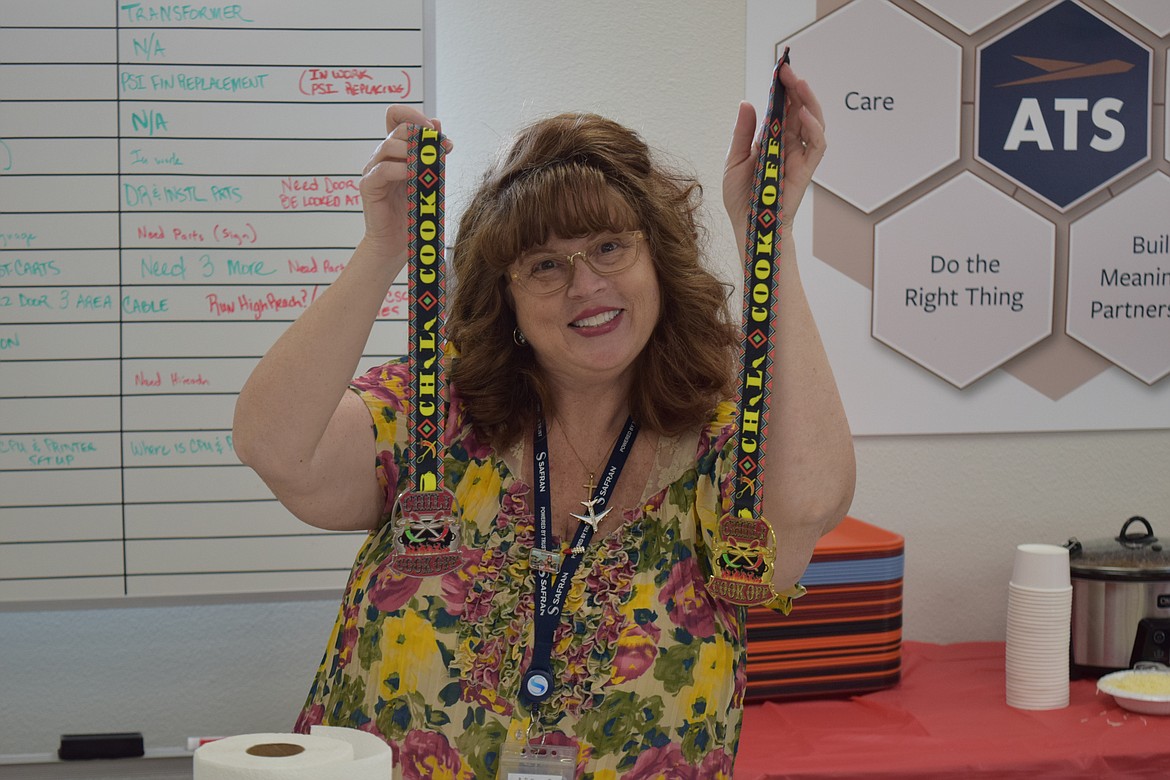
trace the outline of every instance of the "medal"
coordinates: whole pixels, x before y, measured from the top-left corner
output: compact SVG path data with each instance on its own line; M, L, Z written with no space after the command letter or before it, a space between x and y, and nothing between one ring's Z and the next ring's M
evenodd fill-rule
M408 142L407 164L411 174L408 184L408 213L409 333L408 367L411 380L411 401L409 419L412 487L396 499L391 515L392 551L388 565L403 574L421 577L448 573L462 564L460 520L453 492L443 487L443 443L446 385L442 361L445 294L444 182L445 156L442 136L433 128L415 127Z
M789 60L787 48L775 66L767 114L761 133L753 190L752 209L745 245L745 271L741 376L737 415L738 449L734 468L735 490L732 512L720 519L714 547L714 569L707 588L714 595L739 606L771 603L778 595L772 587L776 542L772 527L760 513L769 404L772 387L771 371L774 361L774 332L779 314L778 275L782 229L782 199L784 168L784 136L786 91L780 79L781 68Z
M423 492L405 491L397 497L391 518L391 528L394 552L392 566L401 573L421 577L448 573L462 564L460 523L455 509L455 495L444 488L439 490Z
M745 606L766 603L774 597L771 581L775 552L775 539L773 530L768 522L762 518L740 517L728 514L719 522L719 539L714 550L716 572L708 584L708 589L716 596L732 603Z

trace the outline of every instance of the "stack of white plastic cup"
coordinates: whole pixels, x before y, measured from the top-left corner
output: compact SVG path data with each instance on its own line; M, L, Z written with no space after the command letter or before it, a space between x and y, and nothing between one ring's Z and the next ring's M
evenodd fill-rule
M1072 592L1068 548L1055 545L1037 544L1020 544L1016 550L1008 600L1005 661L1007 704L1015 708L1031 710L1059 709L1069 705L1069 652Z

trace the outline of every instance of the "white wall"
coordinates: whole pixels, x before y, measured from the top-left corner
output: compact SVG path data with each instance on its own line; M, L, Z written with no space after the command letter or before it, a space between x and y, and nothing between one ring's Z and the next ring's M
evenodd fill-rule
M712 246L731 257L739 244L722 217L718 191L722 161L737 102L744 94L745 0L675 0L583 2L436 0L438 112L457 149L450 159L449 202L455 210L500 140L525 119L562 110L591 109L628 123L700 176L710 200ZM941 642L1001 639L1011 550L1022 541L1064 542L1070 534L1090 538L1114 534L1128 514L1145 513L1164 536L1170 536L1170 432L1147 432L868 438L858 440L858 487L852 514L906 536L905 637ZM129 607L0 613L0 754L54 751L60 732L143 730L148 747L182 746L187 735L289 730L327 638L336 603L308 600L265 603ZM811 285L823 271L807 252L808 214L803 215L802 261ZM809 14L810 1L774 0L790 5L794 14ZM818 317L832 317L832 309L817 303Z

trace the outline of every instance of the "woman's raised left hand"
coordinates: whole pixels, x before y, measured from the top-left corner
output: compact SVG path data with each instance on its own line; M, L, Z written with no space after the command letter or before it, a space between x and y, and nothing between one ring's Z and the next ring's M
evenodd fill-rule
M783 199L783 220L786 226L790 226L814 172L826 150L823 113L820 104L808 83L797 76L790 65L785 62L780 71L781 82L786 89L787 109L784 142L785 165ZM738 235L744 235L749 217L755 167L760 152L755 108L749 101L741 101L726 160L723 181L724 204Z

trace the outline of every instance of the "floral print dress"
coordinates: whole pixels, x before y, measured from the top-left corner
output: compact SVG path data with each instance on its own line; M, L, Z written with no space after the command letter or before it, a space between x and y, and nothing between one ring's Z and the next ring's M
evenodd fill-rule
M730 777L739 736L746 671L744 610L713 598L704 588L716 521L730 506L733 405L723 403L706 429L676 438L662 437L641 508L626 511L623 526L589 547L573 580L553 643L554 696L541 707L539 723L549 742L578 745L577 777L582 780L703 779ZM295 730L322 723L377 733L395 749L395 778L495 778L502 742L527 728L530 712L518 699L519 682L532 650L535 584L528 557L535 538L530 486L521 479L525 444L501 453L479 443L463 418L457 392L453 392L447 418L444 481L456 495L462 523L463 564L449 573L421 578L397 573L387 563L392 544L388 522L369 535L357 555L333 632ZM387 516L397 494L409 485L407 442L409 379L404 360L377 367L352 383L373 414L377 448L376 471L387 496Z

